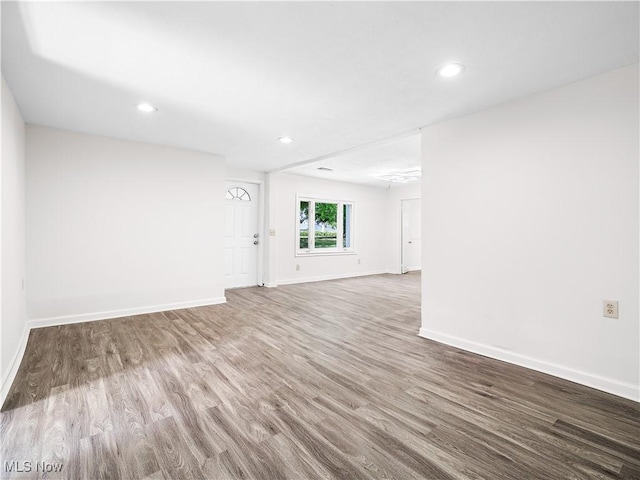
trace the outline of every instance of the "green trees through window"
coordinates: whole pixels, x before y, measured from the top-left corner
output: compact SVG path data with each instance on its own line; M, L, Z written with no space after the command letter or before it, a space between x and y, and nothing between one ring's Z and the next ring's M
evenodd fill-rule
M352 216L353 206L352 202L334 201L324 201L309 199L298 199L298 206L299 225L297 245L299 253L311 253L348 252L352 247Z

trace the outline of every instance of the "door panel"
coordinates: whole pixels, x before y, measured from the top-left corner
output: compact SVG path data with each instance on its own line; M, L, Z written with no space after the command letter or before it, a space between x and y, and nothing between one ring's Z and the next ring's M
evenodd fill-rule
M234 248L224 248L224 274L225 278L233 275L233 258Z
M229 203L225 205L225 238L234 236L234 205Z
M409 271L421 269L421 199L412 199L408 200L403 200L401 205L402 211L402 273Z
M257 184L238 182L226 182L224 241L225 288L253 286L258 284L257 272L258 246L255 242L262 241L258 234L259 202L259 188Z
M241 248L240 273L243 275L248 275L250 272L251 251L252 249L251 247Z

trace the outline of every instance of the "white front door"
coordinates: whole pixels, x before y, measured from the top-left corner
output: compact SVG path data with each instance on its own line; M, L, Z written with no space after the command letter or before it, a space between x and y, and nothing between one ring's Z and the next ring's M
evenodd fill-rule
M224 265L225 288L229 288L249 286L254 286L258 284L258 244L262 240L259 235L259 188L258 184L226 181L225 206Z
M401 200L402 217L402 274L414 270L421 270L421 199Z

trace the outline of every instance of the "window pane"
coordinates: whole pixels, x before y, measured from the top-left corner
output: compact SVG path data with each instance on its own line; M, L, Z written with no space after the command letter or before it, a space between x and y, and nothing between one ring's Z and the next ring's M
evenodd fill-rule
M316 231L315 238L315 249L330 248L335 248L337 244L337 240L336 231Z
M300 229L299 248L304 249L309 248L308 242L309 230L309 222L308 218L309 214L309 201L300 201L300 219L299 217L300 224Z
M342 244L343 248L351 248L351 240L352 218L352 204L343 204L343 235Z
M337 209L338 205L334 203L315 203L315 211L314 240L316 249L329 248L333 248L337 247Z
M227 191L226 195L226 199L231 200L251 201L251 198L248 192L244 189L240 187L233 187Z

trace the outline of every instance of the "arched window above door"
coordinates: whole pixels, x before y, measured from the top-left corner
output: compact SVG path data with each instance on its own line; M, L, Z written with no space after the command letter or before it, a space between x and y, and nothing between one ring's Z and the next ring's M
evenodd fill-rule
M227 192L225 198L228 200L251 201L251 197L247 191L241 187L231 187Z

